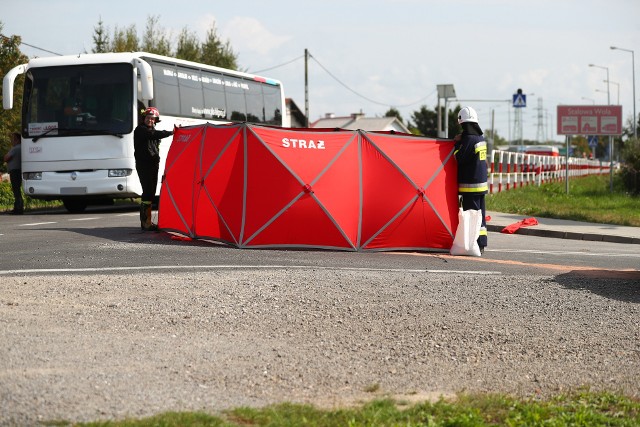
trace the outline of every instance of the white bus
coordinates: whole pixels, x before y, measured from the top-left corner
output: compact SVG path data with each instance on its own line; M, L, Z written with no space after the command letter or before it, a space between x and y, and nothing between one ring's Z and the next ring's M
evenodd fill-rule
M36 58L9 71L3 80L3 108L12 109L14 84L18 75L25 74L21 121L23 188L26 194L34 199L61 200L69 212L82 212L88 204L111 202L115 199L140 197L142 190L135 168L133 134L142 110L150 106L158 108L162 117L157 129L172 130L174 126L187 126L206 122L223 123L236 121L281 126L286 112L282 82L249 74L143 52L130 53L112 53ZM160 181L171 139L167 137L161 144Z

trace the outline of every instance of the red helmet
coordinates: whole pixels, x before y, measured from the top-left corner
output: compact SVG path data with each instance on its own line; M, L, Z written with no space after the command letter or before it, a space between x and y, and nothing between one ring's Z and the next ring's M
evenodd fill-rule
M145 110L144 115L145 116L149 116L149 115L153 116L156 122L159 122L160 120L160 115L158 109L154 107L149 107Z

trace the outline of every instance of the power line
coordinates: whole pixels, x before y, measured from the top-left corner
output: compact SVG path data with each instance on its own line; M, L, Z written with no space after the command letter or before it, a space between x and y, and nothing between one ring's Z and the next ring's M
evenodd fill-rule
M60 56L63 56L63 54L62 54L45 49L32 45L22 42L20 43L27 46L36 49L49 53Z
M62 54L45 49L30 44L25 42L21 41L20 44L23 45L42 51L56 55L60 56L64 56ZM6 40L10 40L10 38L2 34L0 34L0 38L1 37Z
M391 105L391 104L374 100L356 91L343 82L318 61L319 60L310 54L308 55L315 60L315 61L325 72L342 86L357 96L366 100L369 102L391 108L403 108L412 106L425 101L427 99L433 96L438 89L435 89L425 97L413 102L401 105ZM305 57L302 55L291 60L275 66L255 71L250 71L251 74L258 74L278 68L288 65Z
M359 93L344 83L334 75L325 67L312 55L310 55L322 69L341 85L348 90L357 96L362 98L372 103L392 108L402 108L411 106L422 102L430 97L435 93L437 89L435 89L428 95L418 100L411 103L400 105L393 105L386 103L380 102L367 97Z
M263 72L268 71L285 66L298 60L304 58L304 54L300 56L295 58L287 62L272 67L254 71L250 71L251 74L259 74Z

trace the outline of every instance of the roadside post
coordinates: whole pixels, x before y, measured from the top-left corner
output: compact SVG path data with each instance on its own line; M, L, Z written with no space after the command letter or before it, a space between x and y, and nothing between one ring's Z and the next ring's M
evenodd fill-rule
M565 161L565 182L566 194L569 194L569 149L570 145L571 137L570 135L566 135L565 140L566 144Z

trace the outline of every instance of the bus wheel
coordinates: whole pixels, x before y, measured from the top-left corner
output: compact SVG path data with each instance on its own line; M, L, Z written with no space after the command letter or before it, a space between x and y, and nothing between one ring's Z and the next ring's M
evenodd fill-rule
M77 199L63 199L63 204L66 209L71 213L80 213L84 212L87 206L87 202L85 200Z

